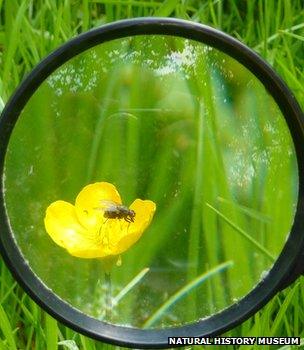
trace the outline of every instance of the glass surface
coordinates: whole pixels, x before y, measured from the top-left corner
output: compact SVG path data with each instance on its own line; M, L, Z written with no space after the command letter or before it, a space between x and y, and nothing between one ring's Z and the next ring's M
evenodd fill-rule
M42 282L61 298L84 313L113 324L144 328L158 328L182 325L214 314L230 306L248 293L264 276L280 253L292 226L298 192L297 166L294 148L286 122L275 102L255 76L235 60L215 49L197 42L169 36L140 36L116 40L96 46L72 59L57 70L39 87L22 112L11 137L5 163L5 200L10 223L23 256ZM53 202L60 199L73 203L77 195L85 185L103 180L116 185L126 207L137 198L150 199L156 203L157 209L153 220L138 242L121 256L121 266L114 266L107 279L101 259L78 259L53 242L44 227L45 210Z

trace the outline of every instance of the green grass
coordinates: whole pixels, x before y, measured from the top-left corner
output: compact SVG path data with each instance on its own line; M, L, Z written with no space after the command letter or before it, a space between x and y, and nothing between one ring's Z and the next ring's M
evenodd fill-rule
M88 313L101 318L104 294L100 263L93 261L83 261L69 257L65 252L51 244L44 231L41 219L46 206L58 198L72 201L83 186L94 181L107 180L116 184L128 205L134 198L143 197L154 200L158 206L155 220L138 245L122 256L123 264L113 272L115 310L111 316L118 323L126 322L141 327L145 324L171 325L175 322L187 322L220 309L247 293L279 252L290 227L295 189L290 187L291 182L296 182L292 157L284 163L273 141L277 140L282 149L291 149L288 135L276 109L257 83L247 89L248 73L238 67L234 61L212 52L197 59L195 71L190 67L187 73L191 79L185 80L182 72L159 83L150 70L131 63L116 67L101 48L95 52L109 71L90 93L85 90L100 63L94 62L95 56L85 55L75 59L67 69L84 67L79 92L70 93L68 84L62 85L60 79L53 81L53 86L64 91L59 98L46 83L24 112L24 121L19 124L8 156L8 205L18 242L37 273L60 295ZM156 15L190 19L219 28L236 37L260 53L280 73L303 106L303 66L304 12L300 1L182 1L178 0L158 1L34 1L0 0L0 44L1 54L0 96L4 103L21 80L43 57L71 37L96 26L121 18ZM5 266L1 263L0 288L0 349L100 349L113 347L96 342L74 332L58 323L40 309L15 283ZM304 282L300 280L279 294L251 319L226 334L233 336L304 336ZM253 156L252 147L256 147L257 158L266 146L272 168L255 163L257 174L243 192L236 176L227 165L239 149ZM120 42L107 45L108 51L129 52L130 47L142 53L137 63L144 63L151 48L160 53L154 62L160 65L170 50L183 50L182 40L151 40L147 49L142 49L146 41L139 38L123 46ZM234 97L234 102L227 105L213 103L222 82L225 86L222 98ZM167 274L160 269L172 266L170 260L184 264ZM42 263L36 248L48 253L48 263ZM23 145L36 149L36 158L30 159ZM212 64L220 64L224 57L223 72L217 69L210 75ZM266 123L274 119L277 128L274 132L268 131ZM234 116L236 110L249 118L247 122ZM65 118L53 120L56 107ZM225 270L221 264L233 259L234 264ZM225 79L230 71L241 80ZM19 203L15 201L13 188L18 188ZM41 105L49 106L49 100L56 104L41 110ZM24 215L25 202L31 215ZM172 234L176 234L176 244L171 244ZM224 284L227 288L224 294L220 286ZM78 122L74 128L73 121L76 115ZM184 319L176 320L177 315L183 315ZM70 272L68 277L61 264ZM145 305L148 315L141 312ZM172 149L179 153L177 160ZM34 177L26 176L34 170ZM62 77L69 75L62 70ZM160 290L152 289L159 284Z

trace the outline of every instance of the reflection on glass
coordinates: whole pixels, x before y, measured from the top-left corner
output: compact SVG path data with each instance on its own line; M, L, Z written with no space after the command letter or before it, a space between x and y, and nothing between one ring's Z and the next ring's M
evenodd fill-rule
M61 298L86 314L111 323L142 328L159 328L180 325L210 316L234 303L248 293L271 267L281 250L292 225L298 188L297 167L293 145L286 123L279 109L260 82L239 63L219 51L193 41L167 36L139 36L108 42L78 55L53 73L38 89L22 112L11 138L6 159L6 203L11 225L23 255L39 278ZM157 209L153 221L136 244L122 255L121 266L113 266L109 280L104 272L102 259L83 259L72 256L53 242L45 231L43 220L47 206L59 198L73 204L78 193L85 185L101 181L110 182L116 186L128 207L135 198L149 199L156 203Z

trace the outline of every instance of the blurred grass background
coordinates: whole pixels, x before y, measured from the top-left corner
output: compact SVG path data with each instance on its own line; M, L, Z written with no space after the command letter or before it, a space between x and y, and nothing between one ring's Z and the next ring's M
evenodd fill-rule
M303 106L303 41L304 15L301 1L184 1L109 1L65 1L61 2L49 1L40 2L22 1L0 1L1 9L1 31L0 35L1 53L1 98L4 103L25 74L47 54L59 45L75 35L88 29L117 19L141 16L171 16L189 19L214 26L231 34L252 47L271 63L287 82ZM99 349L112 347L90 340L60 325L36 306L18 287L3 264L1 268L0 312L1 344L2 349L55 349L60 348ZM233 336L303 336L304 315L303 310L303 300L304 292L303 283L300 281L275 297L264 309L242 325L229 332ZM85 178L71 185L70 198L71 202L79 183L100 179L91 169L91 174L87 173ZM281 216L280 200L269 203L270 209L277 215ZM134 194L127 191L127 186L120 182L120 187L125 189L123 194L127 201L133 198ZM129 128L131 133L137 132L131 121ZM160 185L167 185L157 183L154 187L162 194ZM193 236L192 248L196 245L196 238ZM195 232L196 219L191 220ZM113 167L109 166L102 172L108 172ZM157 196L157 191L152 188L150 192ZM167 163L165 156L158 161ZM288 226L288 219L284 219L283 223ZM109 161L102 160L102 164L109 164ZM115 132L119 132L119 128L112 128ZM47 197L46 203L53 200ZM50 184L53 177L49 174ZM37 125L36 135L40 129ZM64 341L64 345L57 345ZM149 91L154 90L148 86Z

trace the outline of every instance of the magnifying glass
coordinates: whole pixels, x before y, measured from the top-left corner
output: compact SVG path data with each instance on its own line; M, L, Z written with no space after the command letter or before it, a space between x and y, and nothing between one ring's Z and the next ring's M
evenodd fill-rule
M1 250L6 263L17 280L31 297L50 314L75 330L104 342L138 348L159 348L167 346L169 336L216 336L234 327L255 313L278 292L294 281L303 271L303 115L291 92L268 64L242 43L213 28L182 20L163 18L139 18L109 24L83 34L71 40L45 58L20 85L4 109L0 122L1 196L0 200Z

